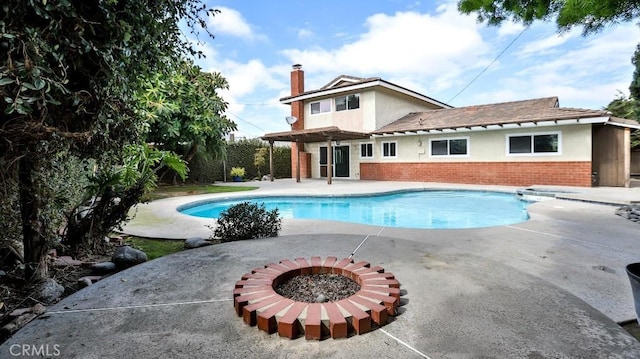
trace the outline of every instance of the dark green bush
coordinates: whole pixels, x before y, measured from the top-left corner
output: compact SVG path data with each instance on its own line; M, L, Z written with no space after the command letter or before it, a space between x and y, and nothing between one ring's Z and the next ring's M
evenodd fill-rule
M243 240L256 238L273 237L277 237L281 226L281 220L277 208L267 212L263 203L259 205L251 202L243 202L232 206L220 214L217 222L217 226L208 226L209 228L214 229L213 238L217 238L224 242Z

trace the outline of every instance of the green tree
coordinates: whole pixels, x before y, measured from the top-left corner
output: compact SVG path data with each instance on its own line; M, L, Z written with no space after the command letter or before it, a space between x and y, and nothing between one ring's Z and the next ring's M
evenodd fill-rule
M257 175L258 177L262 177L262 173L261 169L266 163L266 159L268 155L268 148L266 147L260 147L255 150L254 159L254 165L257 171Z
M236 129L236 124L224 115L228 105L219 95L219 90L228 89L228 84L225 78L218 73L210 73L204 72L191 61L184 60L168 73L158 73L143 82L143 89L137 97L141 105L140 111L150 125L147 140L160 148L183 154L186 161L190 162L199 151L205 152L215 159L223 159L225 151L225 135Z
M615 99L610 102L605 108L605 110L610 111L614 116L627 119L639 120L638 111L638 100L634 99L635 98L625 96L622 92L619 92ZM631 148L637 148L640 144L640 131L636 130L631 133Z
M196 55L178 25L182 21L192 30L205 24L204 15L216 13L207 9L202 0L158 0L154 1L120 0L88 1L80 0L4 0L0 6L0 100L3 105L0 109L0 162L7 165L1 169L3 177L15 173L19 195L26 279L36 279L46 275L43 255L55 234L43 210L53 199L43 178L38 175L57 154L67 151L80 159L95 158L98 165L109 167L124 160L123 150L128 143L138 143L145 130L144 119L136 115L135 93L140 85L139 79L168 71L186 55Z
M108 167L88 177L88 184L84 189L84 197L70 210L66 212L66 224L62 244L72 253L77 255L85 251L96 251L98 246L103 243L102 239L113 229L128 219L129 210L146 194L151 190L156 187L157 173L160 168L167 167L175 171L181 178L185 178L187 171L186 163L174 153L169 151L163 151L150 147L146 144L134 144L124 147L124 160L122 165Z
M635 68L630 86L629 85L630 95L631 99L635 100L635 107L634 109L635 113L635 117L626 117L628 118L632 118L640 121L640 44L638 44L635 51L631 61Z
M479 21L486 21L492 25L497 25L506 20L518 21L528 25L537 20L549 21L554 18L559 31L566 31L576 26L583 26L583 34L588 34L600 31L607 25L630 21L640 16L640 0L496 0L462 0L458 2L458 10L466 14L477 13Z
M610 111L614 116L627 119L631 119L638 120L636 109L637 104L635 99L628 97L622 92L618 91L616 98L609 103L605 108L605 110Z

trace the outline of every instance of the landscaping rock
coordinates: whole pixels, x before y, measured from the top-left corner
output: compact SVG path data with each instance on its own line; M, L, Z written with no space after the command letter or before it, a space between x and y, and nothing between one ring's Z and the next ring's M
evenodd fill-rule
M83 264L83 262L72 258L73 257L67 256L62 256L56 258L53 263L54 266L64 267L67 266L78 266Z
M22 308L16 309L9 314L9 316L14 317L19 317L25 314L29 313L33 313L37 315L44 313L46 311L46 307L43 305L39 303L38 303L33 306L29 308Z
M32 313L39 315L45 312L47 308L43 305L39 303L37 303L30 309L32 309Z
M27 313L30 313L32 310L32 308L19 308L14 310L8 315L12 317L17 317Z
M79 278L78 279L78 283L82 284L85 287L87 287L96 282L103 278L102 277L98 275L90 275Z
M617 209L615 213L620 216L624 218L632 221L637 223L640 222L640 205L632 205L628 206L624 206Z
M113 262L102 262L100 263L95 263L91 268L95 273L106 274L114 272L117 270L116 264Z
M64 292L64 287L56 282L56 281L50 278L44 281L40 286L37 295L38 299L43 302L47 304L51 304L61 297Z
M147 261L147 255L142 251L132 248L129 246L122 246L116 250L112 257L112 261L118 269L125 269L144 262Z
M202 247L210 245L212 245L213 244L206 239L199 237L193 237L186 240L185 241L184 246L186 249L190 249Z
M85 287L89 286L94 283L87 277L83 277L78 279L78 283Z

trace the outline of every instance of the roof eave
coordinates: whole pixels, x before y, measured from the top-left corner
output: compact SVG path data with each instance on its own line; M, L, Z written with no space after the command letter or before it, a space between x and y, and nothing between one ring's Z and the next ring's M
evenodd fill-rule
M443 127L427 129L422 128L414 128L403 130L394 130L372 131L372 137L407 135L418 135L438 133L438 134L447 133L469 132L506 129L521 128L542 127L559 126L581 124L607 124L625 127L636 128L630 125L610 122L610 117L606 116L604 117L594 117L567 119L560 119L552 120L546 119L518 122L511 122L470 125L465 125L454 127ZM640 123L637 128L640 128Z
M351 85L334 88L329 88L325 90L308 93L295 96L290 96L282 98L279 100L281 104L290 104L297 101L302 101L332 95L379 86L425 101L442 108L453 108L453 107L424 95L418 93L407 89L403 87L395 85L381 79L374 80L358 83Z

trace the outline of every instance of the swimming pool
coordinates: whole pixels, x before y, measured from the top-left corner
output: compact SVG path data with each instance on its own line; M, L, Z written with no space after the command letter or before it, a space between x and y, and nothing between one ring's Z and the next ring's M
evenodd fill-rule
M217 218L222 211L235 204L247 201L254 203L263 203L268 211L277 207L282 218L310 219L340 221L388 227L449 229L454 228L476 228L514 224L528 220L529 216L526 210L527 202L519 198L514 194L495 192L458 190L426 190L374 195L329 197L325 196L290 196L239 198L190 203L177 208L182 213L198 217Z

